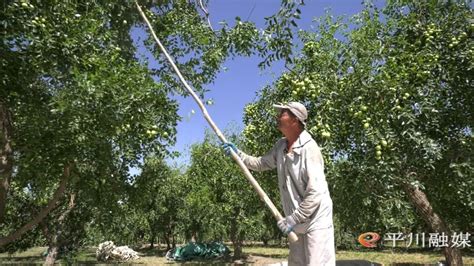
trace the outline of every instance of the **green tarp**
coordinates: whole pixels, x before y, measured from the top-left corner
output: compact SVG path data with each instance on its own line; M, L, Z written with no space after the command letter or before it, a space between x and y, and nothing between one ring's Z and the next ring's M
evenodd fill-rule
M169 250L166 255L167 260L186 261L196 259L213 259L222 257L228 255L230 251L227 246L220 242L202 243L197 243L191 242L186 245Z

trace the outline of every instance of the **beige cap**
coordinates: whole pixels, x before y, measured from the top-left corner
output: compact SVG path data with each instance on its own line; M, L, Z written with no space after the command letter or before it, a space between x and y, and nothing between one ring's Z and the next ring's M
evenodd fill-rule
M296 116L301 123L306 126L306 122L305 122L308 116L307 110L305 106L302 104L298 102L290 102L286 104L274 104L273 107L278 110L285 109L287 109Z

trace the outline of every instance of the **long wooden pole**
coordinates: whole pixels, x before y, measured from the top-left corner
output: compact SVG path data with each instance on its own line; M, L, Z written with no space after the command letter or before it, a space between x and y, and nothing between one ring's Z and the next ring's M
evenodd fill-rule
M194 91L188 84L182 75L180 71L155 33L149 21L138 3L135 0L135 3L140 14L146 23L152 35L159 47L166 57L169 62L188 92L189 92L196 102L201 110L206 120L222 142L227 143L227 141L225 137L220 130L215 124L212 119L209 115L206 108ZM263 202L264 202L271 211L273 215L277 221L281 220L283 217L270 199L252 175L239 156L232 150L231 153L232 158L236 161L239 166L247 179L251 184L258 194ZM297 235L293 232L290 232L288 236L290 242L296 242L298 239Z

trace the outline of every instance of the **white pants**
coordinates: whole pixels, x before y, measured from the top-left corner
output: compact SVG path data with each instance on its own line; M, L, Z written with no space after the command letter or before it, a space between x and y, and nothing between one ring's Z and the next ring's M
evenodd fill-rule
M335 256L334 233L334 229L333 226L323 229L317 229L305 234L298 234L298 241L289 245L290 249L288 263L291 266L309 265L312 266L335 265Z

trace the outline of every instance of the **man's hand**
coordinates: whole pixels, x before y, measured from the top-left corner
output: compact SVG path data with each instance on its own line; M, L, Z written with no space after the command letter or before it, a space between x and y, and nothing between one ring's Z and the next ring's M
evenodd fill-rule
M280 230L285 234L287 234L291 232L293 228L296 224L296 223L292 217L290 216L286 216L288 217L284 218L277 222L277 224Z
M222 148L223 148L227 156L230 156L231 154L231 150L232 150L237 154L238 154L238 150L234 144L230 142L227 142L222 144Z

